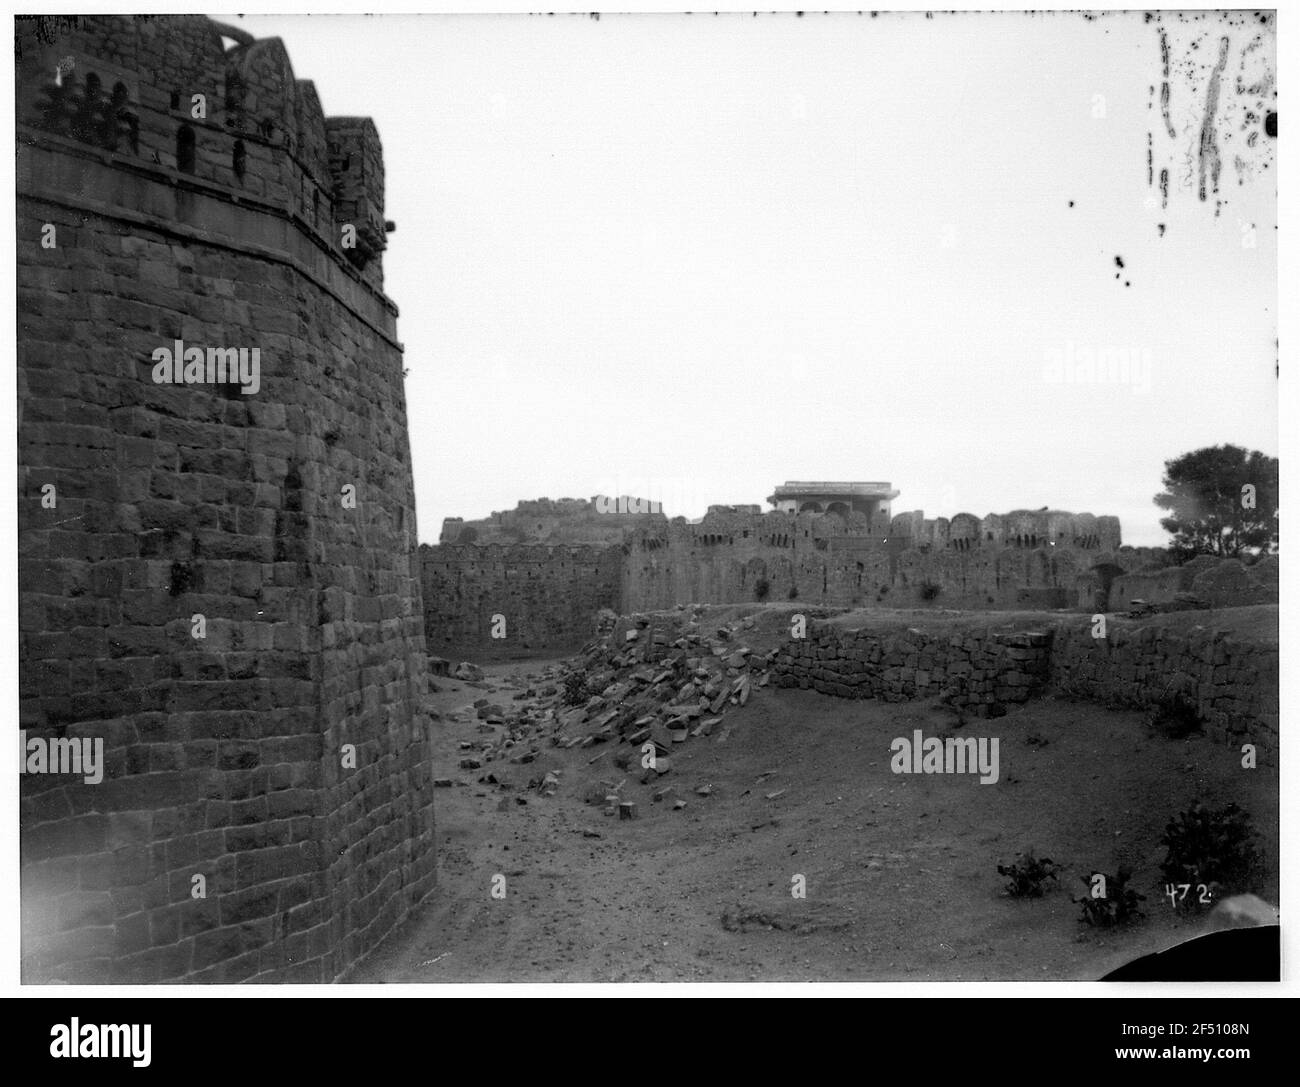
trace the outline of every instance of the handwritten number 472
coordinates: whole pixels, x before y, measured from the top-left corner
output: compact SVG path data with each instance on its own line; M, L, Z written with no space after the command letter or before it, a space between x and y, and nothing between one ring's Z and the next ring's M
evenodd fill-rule
M1178 903L1184 899L1191 888L1192 884L1166 884L1165 893L1171 900L1171 906L1176 907ZM1211 898L1208 886L1204 884L1197 884L1197 888L1199 896L1198 901L1202 904L1210 904Z

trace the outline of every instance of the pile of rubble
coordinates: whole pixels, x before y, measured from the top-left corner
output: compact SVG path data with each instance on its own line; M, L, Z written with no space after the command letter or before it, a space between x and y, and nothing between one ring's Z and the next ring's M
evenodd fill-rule
M568 749L627 743L612 755L612 764L649 785L672 771L672 751L693 738L714 735L722 743L731 730L722 720L730 707L745 705L755 688L768 685L777 650L756 654L745 643L747 630L755 628L753 617L743 617L705 634L698 624L699 609L681 608L675 613L623 617L607 625L607 632L568 662L529 675L508 703L480 697L473 705L482 739L462 742L461 770L484 770L492 763L532 764L546 746ZM601 781L587 800L605 805L606 813L634 819L635 803L619 798L620 785ZM529 789L552 796L559 783L559 770L527 782ZM449 674L500 696L511 686L493 687L458 667ZM657 789L654 799L685 807L670 787ZM479 781L501 785L494 774L488 772Z

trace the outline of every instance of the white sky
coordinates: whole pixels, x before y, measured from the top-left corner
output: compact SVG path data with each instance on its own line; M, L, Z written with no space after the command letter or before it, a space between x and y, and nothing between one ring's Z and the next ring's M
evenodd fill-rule
M1176 67L1170 104L1178 138L1162 134L1159 32L1139 15L1014 14L767 16L217 16L262 37L282 36L298 77L314 80L326 113L373 116L385 148L387 217L398 223L384 258L387 291L399 306L421 540L435 542L444 516L480 517L526 498L628 493L662 501L668 515L700 516L709 503L761 502L784 479L887 479L903 492L893 508L946 516L1044 506L1119 515L1126 543L1164 544L1154 503L1164 461L1201 445L1231 442L1277 455L1275 140L1246 149L1235 82L1252 29L1165 16ZM1231 40L1220 111L1223 211L1197 200L1183 159L1198 140L1208 72L1222 34ZM1136 379L1085 384L1046 380L1052 352L1132 351ZM1168 210L1148 206L1147 131L1155 133L1156 169L1172 163ZM1246 76L1275 69L1271 38L1247 59Z

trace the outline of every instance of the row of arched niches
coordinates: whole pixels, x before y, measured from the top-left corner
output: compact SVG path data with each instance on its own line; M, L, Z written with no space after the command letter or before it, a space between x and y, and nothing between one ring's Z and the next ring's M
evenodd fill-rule
M265 186L281 184L297 212L323 232L332 230L336 202L351 202L342 218L358 220L363 244L348 254L361 266L383 247L383 169L377 134L367 118L326 118L312 81L296 79L284 44L277 38L256 40L246 33L200 16L19 17L17 28L16 94L19 120L43 130L188 173L213 174L207 179L242 187L251 167ZM203 95L201 117L195 117L195 95ZM281 176L280 167L297 176Z

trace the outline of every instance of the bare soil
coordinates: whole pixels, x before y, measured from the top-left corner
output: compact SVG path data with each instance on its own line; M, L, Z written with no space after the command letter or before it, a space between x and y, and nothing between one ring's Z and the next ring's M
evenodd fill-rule
M715 734L673 746L671 772L649 786L611 764L626 744L567 750L546 747L531 765L494 761L480 770L458 770L460 741L477 738L474 699L504 700L523 690L544 662L489 665L483 686L442 679L434 703L438 771L457 783L437 792L439 886L416 915L352 973L354 982L527 982L1088 980L1201 932L1205 920L1162 894L1160 837L1168 820L1198 799L1215 807L1234 800L1252 815L1269 868L1261 897L1278 902L1278 780L1274 769L1243 770L1238 752L1199 736L1171 741L1152 732L1146 714L1046 699L1011 708L1006 717L954 727L954 715L935 704L840 700L801 690L758 689L744 708L732 708ZM974 775L896 775L890 771L890 742L919 728L926 734L999 737L1001 780L982 786ZM1131 865L1147 916L1131 927L1097 931L1079 921L1083 875ZM1040 899L1009 899L996 868L1030 847L1063 867L1059 884ZM621 795L637 802L637 819L613 819L583 798L599 782L627 780ZM551 770L562 782L552 798L527 787ZM669 783L688 805L680 811L651 795ZM794 876L805 877L806 899L791 897ZM491 897L495 876L505 876L505 898ZM514 789L481 782L489 772Z

